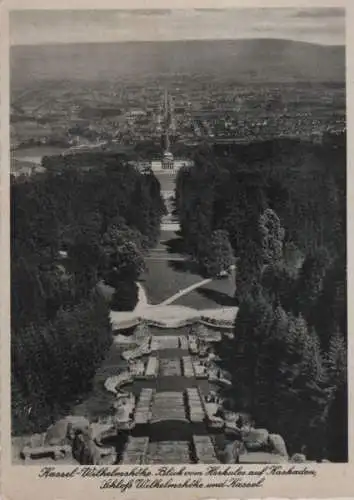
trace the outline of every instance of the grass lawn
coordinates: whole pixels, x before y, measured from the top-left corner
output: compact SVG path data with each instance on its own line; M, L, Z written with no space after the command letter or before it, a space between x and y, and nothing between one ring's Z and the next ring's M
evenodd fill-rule
M236 305L233 297L235 288L233 280L227 279L216 279L211 282L196 289L178 299L173 304L175 305L188 306L198 310L203 309L229 307L231 307Z
M175 231L167 230L161 230L160 235L160 242L167 241L179 238Z
M203 279L201 276L195 273L187 272L178 266L172 265L166 260L157 261L153 260L146 260L147 271L144 276L142 283L146 291L149 303L154 304L158 304L179 291Z

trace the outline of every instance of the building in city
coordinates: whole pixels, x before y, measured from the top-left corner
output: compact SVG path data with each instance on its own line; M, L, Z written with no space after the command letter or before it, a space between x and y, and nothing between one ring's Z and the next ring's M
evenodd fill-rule
M175 174L180 168L185 167L191 167L195 164L192 160L184 158L175 158L170 149L169 138L169 133L167 129L165 132L165 146L162 152L161 159L151 160L151 168L153 172L163 172Z
M160 173L166 173L175 174L181 167L190 167L194 166L194 162L192 160L185 158L175 158L171 151L170 136L175 134L176 130L176 124L174 114L174 109L172 101L165 90L164 101L161 112L157 115L157 129L162 132L163 143L163 147L160 158L157 158L149 161L150 168L153 172ZM137 163L137 168L141 171L145 172L147 171L146 167L147 161L142 161Z

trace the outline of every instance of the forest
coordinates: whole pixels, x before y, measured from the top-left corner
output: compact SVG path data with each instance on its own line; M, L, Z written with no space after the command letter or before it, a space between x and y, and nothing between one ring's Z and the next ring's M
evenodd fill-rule
M161 217L165 210L158 181L154 175L142 175L116 158L102 154L100 158L95 154L96 169L86 172L66 164L61 157L57 157L57 167L43 174L11 182L11 310L12 416L12 432L16 434L42 431L89 389L96 369L110 346L112 337L109 316L109 309L133 310L137 300L136 282L144 265L144 253L158 240ZM110 304L103 296L98 285L102 281L115 289ZM55 165L54 157L50 162Z
M311 460L347 461L347 317L346 272L346 137L325 138L324 144L304 143L300 141L280 139L268 142L217 148L203 147L196 153L194 169L184 169L179 172L176 183L176 207L186 248L194 260L204 269L206 257L217 270L230 260L230 251L236 261L236 302L239 308L235 324L235 337L224 349L225 361L234 381L231 396L238 408L250 413L257 424L283 436L291 452L302 452Z

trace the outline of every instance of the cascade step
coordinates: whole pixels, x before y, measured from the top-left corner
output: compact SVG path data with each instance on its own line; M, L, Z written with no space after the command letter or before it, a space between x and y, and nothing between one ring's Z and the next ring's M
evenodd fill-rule
M149 442L149 437L134 437L130 436L124 452L122 457L121 464L125 465L134 464L144 464Z
M184 356L183 358L182 356L183 374L184 376L188 378L194 377L194 373L192 361L190 356Z
M186 336L180 336L179 339L179 347L183 350L188 350L189 346L188 341Z
M146 462L149 464L164 464L168 463L173 464L186 464L190 463L190 449L188 441L162 441L160 442L155 442L149 443L147 454Z
M146 367L145 376L146 379L156 378L158 374L159 370L159 361L157 357L155 356L151 356L148 360Z
M199 423L204 421L205 414L198 389L196 388L187 388L186 391L188 411L189 418L192 423Z
M152 416L151 421L172 420L180 420L187 421L184 400L182 392L159 392L155 394L154 402L152 408Z
M145 388L141 391L139 400L136 407L134 419L136 424L145 424L149 422L151 415L151 406L154 395L157 390L149 388Z
M204 435L206 436L193 436L193 443L195 451L196 458L198 463L207 464L212 464L219 463L216 456L214 446L211 440L210 436Z
M160 375L163 376L180 376L182 375L181 368L181 358L170 358L168 359L161 359L160 362Z
M173 335L169 335L164 336L154 336L153 338L157 345L159 350L179 348L179 336Z

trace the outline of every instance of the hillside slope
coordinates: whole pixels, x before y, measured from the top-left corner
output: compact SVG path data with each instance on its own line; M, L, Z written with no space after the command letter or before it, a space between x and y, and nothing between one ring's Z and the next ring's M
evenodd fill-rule
M13 82L55 79L111 80L121 78L180 74L229 77L236 78L239 82L254 81L259 82L308 81L312 82L327 81L339 82L345 80L345 48L341 46L323 46L307 43L286 40L258 39L248 40L223 40L152 42L105 43L49 45L43 46L16 46L11 48L11 68Z

